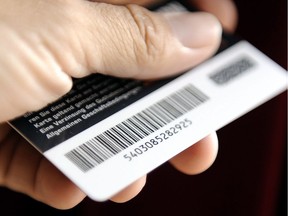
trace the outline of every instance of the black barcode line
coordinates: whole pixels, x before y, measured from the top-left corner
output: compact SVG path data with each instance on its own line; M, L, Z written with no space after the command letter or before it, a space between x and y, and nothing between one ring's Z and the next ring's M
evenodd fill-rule
M164 121L165 125L171 121L171 117L170 115L166 113L166 110L162 108L162 107L157 104L155 104L155 106L150 108L152 112L154 111L156 115L157 115Z
M159 101L138 113L128 118L124 121L96 136L70 151L64 155L81 170L85 172L104 162L105 161L156 131L203 103L209 99L205 94L192 85L190 84Z
M110 143L113 143L107 139L104 135L105 134L100 134L100 136L99 134L97 138L96 136L96 141L97 139L99 143L103 145L103 147L106 147L108 151L109 149L111 152L111 153L115 154L119 152L120 148L120 146L118 145L110 145Z
M189 111L190 107L190 106L188 102L184 100L183 101L180 97L179 99L180 96L176 97L171 96L173 102L174 99L175 103L176 104L177 104L183 108L184 112L188 109Z
M87 170L93 168L93 164L89 163L89 160L88 162L86 158L85 160L85 155L83 154L81 154L81 148L79 148L79 150L78 148L76 152L76 150L72 150L72 151L67 153L67 158L69 155L70 159L71 160L72 160L74 164L78 166L81 170ZM95 159L94 160L95 162Z
M141 132L142 131L138 129L140 128L137 128L133 127L133 123L132 125L131 122L128 120L130 119L126 120L126 121L122 123L126 126L126 129L138 136L141 140L142 139L146 136Z
M185 113L185 109L186 110L181 104L177 103L176 98L174 100L172 97L168 97L167 100L170 104L174 107L181 113Z
M194 87L193 92L191 88L186 88L187 92L188 92L196 98L198 99L198 103L201 103L208 99L208 96L202 95L204 94L197 89L195 88ZM195 102L197 101L196 99Z
M158 129L159 129L159 127L153 123L153 120L151 121L150 122L148 118L147 120L147 116L146 118L144 114L143 116L144 112L143 114L139 113L137 114L137 118L139 118L143 123L144 124L148 126L149 126L149 130L152 132Z
M81 150L82 154L86 155L86 159L88 160L89 164L93 164L93 161L96 160L98 162L100 162L102 157L103 159L108 158L104 153L105 152L100 153L102 154L98 156L93 150L90 146L85 145L80 147L80 152ZM91 158L96 158L93 160L91 160Z
M131 128L125 123L127 122L122 122L122 124L119 124L116 126L120 131L125 140L130 143L133 143L133 140L138 139L136 140L140 140L141 138L140 136L139 138L139 133L137 137L134 132L133 133L130 131L133 131L128 128Z
M101 145L100 147L99 144L92 140L93 141L89 141L94 144L92 145L83 145L82 148L83 146L82 150L86 149L86 152L90 155L92 156L89 158L95 158L96 161L99 162L101 161L101 158L106 159L108 159L110 156L111 152L106 150L104 147L103 149ZM99 149L98 148L102 149L100 153L98 154L95 153L95 149Z
M130 132L130 131L125 129L124 126L119 124L120 125L115 126L117 127L112 128L112 131L115 131L118 135L119 133L120 137L124 139L125 141L130 142L130 140L132 140L131 143L139 141L140 139L139 137L135 136L135 134Z
M120 139L117 137L112 133L110 132L112 131L106 131L105 134L107 136L118 145L122 147L126 148L130 145L128 145Z
M143 138L147 136L147 135L150 133L146 130L147 129L140 124L136 122L138 121L135 121L135 117L133 116L126 121L130 121L128 122L131 123L132 126L134 129L135 127L139 134L140 133L141 133Z
M141 118L142 117L138 114L134 116L138 123L139 122L142 126L146 127L147 132L148 130L148 135L153 132L155 131L155 128L154 130L150 123L146 122L145 124L145 120Z
M165 124L165 123L163 119L162 119L157 115L156 114L156 113L151 111L151 109L147 109L142 112L147 115L149 119L153 119L151 120L156 123L156 124L160 126L160 128L166 125Z
M103 158L105 158L103 159L108 158L113 155L113 151L112 151L108 148L105 147L105 145L101 145L101 143L96 141L97 140L90 140L89 142L88 140L89 146L90 148L94 150L95 154L99 148L100 149L99 152L101 153L95 155L100 158L99 159ZM102 154L103 156L103 157L101 156Z

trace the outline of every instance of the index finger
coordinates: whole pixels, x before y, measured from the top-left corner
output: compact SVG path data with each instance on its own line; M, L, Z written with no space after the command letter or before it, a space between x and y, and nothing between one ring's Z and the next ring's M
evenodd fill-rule
M216 16L219 20L222 25L223 29L228 32L234 32L237 26L238 18L237 8L233 0L191 0L189 1L199 9L210 13Z

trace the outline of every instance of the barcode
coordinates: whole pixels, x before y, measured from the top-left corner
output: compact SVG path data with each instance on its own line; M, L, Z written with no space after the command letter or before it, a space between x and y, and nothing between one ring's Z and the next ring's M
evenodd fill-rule
M131 117L89 140L65 154L65 156L81 170L86 172L134 144L186 113L203 103L210 98L194 86L190 84L159 101Z

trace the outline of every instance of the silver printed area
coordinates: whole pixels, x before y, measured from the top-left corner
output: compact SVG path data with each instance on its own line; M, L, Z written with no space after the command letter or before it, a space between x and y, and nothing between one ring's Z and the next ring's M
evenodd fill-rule
M219 85L222 85L227 83L233 79L234 79L245 72L252 68L255 65L250 58L246 57L242 57L242 58L225 67L210 75L209 78Z

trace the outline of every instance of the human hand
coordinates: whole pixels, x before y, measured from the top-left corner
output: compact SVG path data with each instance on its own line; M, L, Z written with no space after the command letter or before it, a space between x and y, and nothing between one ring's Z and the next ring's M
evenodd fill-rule
M217 20L212 16L206 13L191 13L174 16L152 13L137 5L117 6L105 3L114 3L108 0L103 3L80 0L32 0L28 1L2 0L0 4L0 102L1 106L0 124L0 184L11 189L28 195L40 201L59 209L65 209L76 206L86 195L20 136L4 122L12 119L29 111L37 110L54 101L69 91L72 85L72 77L83 77L93 72L101 73L121 77L128 77L142 79L150 79L159 78L176 74L201 62L213 54L218 48L221 35L221 29ZM171 164L182 172L189 174L195 174L206 170L213 162L217 154L218 144L215 132L172 159ZM111 199L116 202L123 202L135 197L145 184L145 175ZM193 0L196 5L223 15L223 11L230 10L231 3L226 0L218 0L218 4L211 9L210 5L215 3L209 0ZM227 17L221 18L222 26L233 29L233 24L226 24ZM148 2L144 0L143 4Z

